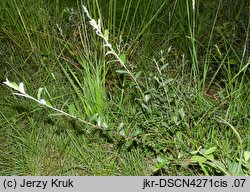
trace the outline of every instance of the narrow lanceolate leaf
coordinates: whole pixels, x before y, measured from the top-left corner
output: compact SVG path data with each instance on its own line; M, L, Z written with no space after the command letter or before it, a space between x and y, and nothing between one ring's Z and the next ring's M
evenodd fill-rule
M182 107L179 111L179 113L182 119L184 119L185 115L184 109Z
M133 140L127 140L126 144L125 144L128 149L133 143Z
M204 157L197 155L195 155L191 157L191 161L194 162L203 163L207 161L208 160Z
M107 47L111 49L112 47L112 45L111 44L107 42L107 43L102 46ZM110 51L113 55L114 53ZM107 55L107 54L106 53L106 55Z
M71 115L75 115L76 111L75 105L74 104L70 104L68 107L69 114Z
M144 97L146 102L148 102L149 98L150 100L150 95L145 95Z
M53 107L51 103L49 101L45 100L47 106L49 107Z
M47 105L46 101L43 99L39 100L38 102L43 105Z
M107 123L103 122L105 123L102 123L102 127L103 129L107 129L108 127Z
M216 160L212 162L206 162L207 164L214 168L218 170L218 169L222 172L227 176L231 175L227 172L227 169L223 163L219 161Z
M193 155L197 154L199 151L200 150L197 150L189 152Z
M19 86L14 82L10 82L6 77L6 81L4 82L3 83L8 86L18 91L19 91Z
M245 161L249 161L250 159L250 151L245 151L244 154L244 159Z
M90 22L91 26L96 30L98 29L98 26L95 20L93 19L91 19Z
M90 121L97 120L98 115L99 117L98 113L95 113L90 119Z
M98 117L97 123L100 128L101 126L101 119L102 118Z
M124 123L120 123L119 127L118 128L118 132L122 130L124 126Z
M205 151L204 152L205 155L209 155L215 152L217 148L215 145L214 147L212 147Z
M124 129L123 129L119 131L119 133L121 136L125 136L125 132Z
M19 85L18 87L17 83L13 82L11 82L11 85L14 85L10 87L13 88L16 90L21 91L19 89Z
M101 21L99 17L98 22L98 30L101 31Z
M48 117L61 116L65 115L61 113L51 113L53 114L49 114Z
M124 74L129 74L127 71L123 70L116 70L117 73Z
M41 98L42 90L43 92L44 88L39 88L37 95L37 99L40 100Z
M24 94L27 94L25 93L24 84L22 82L19 84L19 91Z
M126 59L126 55L125 54L121 54L119 57L122 62L125 63Z
M209 160L213 162L214 160L214 155L213 154L209 154L209 155L204 156Z
M45 105L49 107L53 107L52 106L50 102L43 99L42 99L38 101L40 104Z
M173 78L170 78L168 79L163 83L167 84L171 83L173 80Z
M105 55L114 54L112 51L108 51Z
M135 79L138 79L142 72L143 71L140 71L135 74Z
M167 64L169 63L165 64L161 67L161 71L165 69L169 64Z
M109 38L109 30L107 28L104 32L104 36L107 41Z

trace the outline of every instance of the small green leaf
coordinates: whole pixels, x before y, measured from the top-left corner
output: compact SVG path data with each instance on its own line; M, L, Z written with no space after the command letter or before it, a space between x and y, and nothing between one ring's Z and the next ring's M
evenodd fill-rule
M123 129L124 125L124 123L120 123L119 127L117 129L118 132Z
M49 101L42 99L38 101L40 104L45 105L48 107L52 107L51 103Z
M107 129L108 127L107 123L103 122L105 123L102 123L102 127L103 129Z
M161 67L161 71L165 69L169 64L167 64L169 63L165 64Z
M197 150L189 152L193 155L197 154L199 151Z
M195 155L191 157L191 161L194 162L203 163L207 161L207 159L205 157L197 155Z
M244 159L245 161L249 161L250 159L250 151L245 151L244 154Z
M121 129L119 132L120 135L125 136L125 132L124 129Z
M214 155L212 154L208 154L210 155L205 155L205 157L209 160L213 162L214 160Z
M37 95L37 99L40 100L41 98L42 90L43 92L44 88L39 88L38 91Z
M105 55L114 54L112 51L108 51Z
M122 62L125 63L126 59L126 58L125 54L121 54L119 57Z
M17 83L13 82L10 83L17 89L19 89L19 87Z
M124 70L116 70L117 73L124 74L128 74L128 72Z
M52 107L52 105L49 101L45 100L47 106Z
M76 113L76 109L74 104L70 104L68 107L69 114L71 115L75 115Z
M143 103L141 103L141 106L147 110L149 110L149 107Z
M109 38L109 30L107 28L104 32L104 36L107 41Z
M181 119L184 119L185 115L184 109L182 108L178 110L180 111L179 112Z
M229 173L228 173L226 168L224 164L221 162L216 160L212 162L206 162L207 164L214 168L219 170L225 174L225 175L229 176Z
M152 168L153 168L153 172L155 172L161 169L166 167L167 163L167 159L166 158L158 157L157 157L156 161L158 162L154 164Z
M174 79L172 78L167 79L164 83L167 84L171 83Z
M125 144L128 149L133 143L133 140L127 140L126 144Z
M150 100L150 95L146 95L144 96L145 102L148 102L149 98Z
M101 126L101 117L98 117L97 123L100 128Z
M222 58L222 55L220 50L218 46L219 45L215 45L217 52L218 53L220 58Z
M178 117L175 115L171 118L173 122L177 125L178 125Z
M135 79L138 79L142 72L143 71L140 71L135 74Z
M162 83L160 82L158 77L154 76L154 78L158 83Z
M202 148L202 146L198 146L200 147L196 150L191 152L191 154L195 154L199 153Z
M204 150L204 155L208 155L214 153L216 151L217 147L215 146L213 147L212 147L206 150Z
M99 116L98 113L94 114L90 119L90 121L92 121L95 120L93 121L97 120L98 116Z
M63 116L63 114L59 113L53 113L48 115L49 117L58 116Z
M130 137L134 137L141 134L142 132L142 131L138 129L138 130L135 131L129 134Z
M153 168L153 172L155 172L161 169L166 167L166 162L162 162L154 164L152 168Z

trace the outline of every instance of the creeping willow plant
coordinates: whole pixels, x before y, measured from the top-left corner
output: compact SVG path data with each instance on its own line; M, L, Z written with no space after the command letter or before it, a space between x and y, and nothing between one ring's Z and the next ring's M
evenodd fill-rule
M54 107L47 101L43 99L40 99L40 94L38 90L38 92L37 99L29 95L25 92L24 85L25 84L21 83L18 85L14 82L10 82L6 77L6 81L4 82L3 83L11 88L12 88L19 92L13 94L16 95L28 98L35 101L40 104L45 106L51 109L69 117L76 119L79 121L89 125L96 128L100 129L107 128L107 127L106 123L101 124L101 120L99 118L98 121L98 125L95 125L89 122L79 118L74 115L67 113ZM40 88L39 90L41 90Z
M55 111L60 113L61 114L75 119L94 128L101 130L112 131L110 132L114 135L123 137L126 141L134 137L127 137L124 133L122 127L123 127L123 123L121 123L118 129L118 131L108 129L108 125L104 122L102 122L100 116L97 121L97 125L82 119L74 115L61 110L56 108L52 106L52 104L44 99L41 99L40 97L42 88L41 90L41 88L38 90L37 99L31 96L25 92L24 84L22 82L18 85L14 82L10 82L6 77L6 81L4 82L3 83L11 88L12 88L18 92L14 93L14 95L16 95L28 98L34 101Z
M119 72L124 73L129 75L136 84L137 87L142 95L143 97L143 93L139 84L138 83L136 75L135 75L129 70L125 64L126 58L125 59L125 54L118 55L115 51L112 46L109 42L108 40L109 36L109 30L105 30L103 34L101 28L101 22L99 18L97 23L92 17L91 17L86 7L83 4L83 10L88 18L90 19L90 23L93 28L96 32L96 34L104 40L104 46L108 48L110 50L105 54L107 55L111 54L112 55L115 57L115 61L119 62L121 65L125 70L126 71L119 70Z
M105 130L107 130L108 127L106 123L101 122L100 116L97 121L97 125L79 118L73 114L69 112L69 113L66 112L58 109L52 106L49 102L44 99L41 99L40 97L42 89L41 87L38 91L37 98L35 98L26 93L24 88L24 84L20 83L19 85L14 82L10 82L6 77L6 81L4 82L3 83L11 88L12 88L18 92L14 93L16 95L28 98L55 111L59 112L61 114L75 119L86 124L98 129ZM101 26L101 22L99 18L97 23L90 15L86 7L83 4L83 10L87 16L90 20L90 23L93 28L98 36L102 38L104 41L104 46L108 48L109 49L106 54L106 55L110 54L114 56L115 57L115 61L119 62L121 65L125 70L118 70L121 72L129 75L136 84L141 94L143 95L142 91L137 81L138 75L133 75L133 73L126 67L125 62L125 56L124 54L118 55L112 47L108 40L108 30L105 30L104 34L102 33ZM123 136L125 136L119 132L115 133L116 134Z

